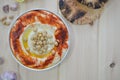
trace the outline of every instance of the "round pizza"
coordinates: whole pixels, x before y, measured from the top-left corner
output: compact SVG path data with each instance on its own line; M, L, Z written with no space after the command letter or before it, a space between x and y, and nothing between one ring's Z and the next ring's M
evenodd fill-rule
M19 62L26 67L31 69L38 70L49 69L49 68L54 66L61 62L65 57L68 51L69 47L69 34L67 25L63 22L63 20L53 13L46 10L40 10L36 9L38 10L32 10L28 11L17 18L15 22L14 22L10 31L10 45L12 52L12 53L17 60Z

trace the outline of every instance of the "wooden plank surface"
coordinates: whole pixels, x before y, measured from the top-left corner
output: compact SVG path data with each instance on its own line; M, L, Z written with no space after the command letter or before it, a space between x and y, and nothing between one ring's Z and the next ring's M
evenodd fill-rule
M18 64L16 63L11 55L11 51L9 45L9 31L10 27L7 26L3 26L1 22L0 23L0 58L1 56L4 60L4 64L2 65L0 65L0 74L6 71L13 71L18 72ZM11 0L2 0L4 1L0 1L0 17L11 15L15 14L13 15L16 16L17 12L10 12L10 14L4 14L4 12L2 10L2 6L8 4L12 5L11 4L15 1Z
M99 20L95 21L94 25L93 26L87 25L73 25L66 21L68 23L72 30L71 31L72 40L71 49L68 56L67 57L60 65L50 70L41 72L37 72L29 70L17 64L17 63L12 57L10 53L11 53L9 46L9 31L10 27L4 26L0 23L0 57L2 57L5 59L5 63L2 65L0 65L0 74L6 71L13 71L17 72L20 76L20 80L39 80L37 79L44 80L120 80L120 35L119 37L120 31L120 14L120 9L119 0L110 0L105 9ZM6 4L11 4L16 1L14 0L1 0L0 3L0 17L3 16L10 15L14 15L15 17L20 14L27 10L35 8L43 8L49 10L58 14L60 14L57 5L57 0L25 0L25 2L24 3L20 3L20 7L18 11L14 12L10 12L9 14L4 14L2 10L2 6ZM112 68L109 66L113 63L115 63Z
M113 0L115 1L110 0L110 1L106 6L108 7L106 7L104 12L103 15L100 20L99 27L99 80L120 80L120 53L120 27L119 28L120 24L120 18L119 13L120 15L120 9L119 0ZM110 64L113 64L111 63L115 63L115 66L112 68L111 69Z

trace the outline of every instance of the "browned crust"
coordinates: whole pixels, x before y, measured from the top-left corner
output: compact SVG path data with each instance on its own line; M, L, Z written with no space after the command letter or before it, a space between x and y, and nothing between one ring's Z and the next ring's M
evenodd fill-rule
M59 6L61 12L66 19L70 22L74 24L92 24L95 20L99 18L103 10L104 6L105 3L102 3L101 8L97 9L93 9L93 8L87 6L80 3L76 0L64 0L63 1L64 3L65 4L61 7L63 7L61 10L60 5ZM74 17L78 16L78 12L81 12L82 14L80 18L80 16L77 18L73 20L75 21L71 21ZM99 0L93 0L92 4L93 3L94 4ZM66 12L68 9L69 7L70 11L71 12L67 13ZM62 1L62 0L60 0L59 0L59 2L60 4L60 1Z

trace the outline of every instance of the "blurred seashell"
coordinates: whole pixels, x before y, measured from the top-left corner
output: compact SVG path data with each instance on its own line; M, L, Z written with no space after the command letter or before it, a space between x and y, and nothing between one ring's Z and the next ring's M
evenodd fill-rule
M11 24L11 20L9 19L8 18L5 22L7 23L4 25L9 26Z
M8 18L6 16L2 16L1 18L0 16L0 22L2 22L6 20Z
M10 6L10 10L13 11L17 11L19 7L19 4L17 2L15 3Z
M15 72L9 71L7 72L5 72L1 74L1 79L4 80L17 80L17 76Z
M3 6L3 10L5 13L9 13L9 5L8 4Z

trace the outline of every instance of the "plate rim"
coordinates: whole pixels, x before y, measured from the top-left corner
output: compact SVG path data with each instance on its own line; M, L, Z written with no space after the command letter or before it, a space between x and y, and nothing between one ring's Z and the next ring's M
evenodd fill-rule
M39 8L32 8L34 9L30 9L21 13L14 19L10 25L9 32L9 43L10 53L15 61L20 65L26 69L34 71L46 71L54 68L61 64L65 59L67 56L69 52L70 54L71 42L71 36L70 32L71 28L70 30L70 25L57 13L56 13L53 11L47 10L49 9ZM66 28L67 28L69 37L68 40L68 46L69 46L67 50L61 60L49 67L42 69L36 69L28 67L22 64L15 56L13 51L12 50L10 43L10 36L11 30L13 27L13 26L18 18L25 14L26 13L30 11L34 11L35 10L41 10L49 12L55 15L59 18L60 18L60 20L64 23Z

